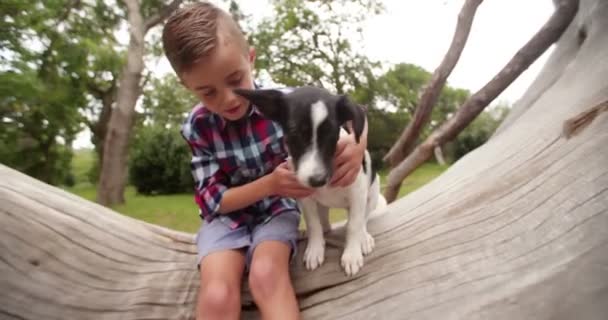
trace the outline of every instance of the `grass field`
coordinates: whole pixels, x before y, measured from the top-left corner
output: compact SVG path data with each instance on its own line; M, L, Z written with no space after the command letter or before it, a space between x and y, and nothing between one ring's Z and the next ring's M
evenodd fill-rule
M133 187L128 187L125 195L126 203L112 208L116 211L134 218L175 229L194 233L200 225L200 219L192 194L186 194L151 196L138 195ZM96 193L95 187L87 181L87 172L94 162L94 154L90 151L76 151L72 165L77 184L67 190L86 199L94 201ZM447 167L429 163L422 166L406 179L400 191L399 196L403 196L425 184L443 172ZM338 221L345 218L345 212L341 210L331 210L331 221ZM381 181L384 181L386 172L381 172Z

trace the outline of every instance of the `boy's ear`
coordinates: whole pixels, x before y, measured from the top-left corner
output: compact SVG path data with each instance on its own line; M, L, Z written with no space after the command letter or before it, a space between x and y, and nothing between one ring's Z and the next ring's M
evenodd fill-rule
M336 106L336 112L338 120L340 125L344 125L348 121L352 121L352 125L354 130L356 143L359 143L361 135L365 126L366 116L363 108L350 100L347 95L342 95L339 99Z
M287 109L284 102L283 97L284 94L279 90L267 89L250 90L244 89L234 89L233 91L237 94L245 98L257 107L260 112L270 119L282 123L286 116Z

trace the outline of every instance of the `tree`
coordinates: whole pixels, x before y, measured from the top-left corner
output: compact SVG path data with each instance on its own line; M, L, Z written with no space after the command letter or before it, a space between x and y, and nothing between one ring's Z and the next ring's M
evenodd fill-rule
M138 193L146 195L161 194L171 194L191 192L193 187L193 181L190 169L191 152L180 136L179 132L154 125L137 129L129 154L129 180Z
M81 127L84 109L90 102L88 87L94 82L101 85L104 77L94 78L104 69L92 67L104 59L97 55L98 49L112 45L108 33L117 21L114 11L102 1L73 1L64 0L40 2L41 1L10 1L0 4L2 15L0 42L3 48L2 53L0 77L0 113L2 145L1 161L44 181L54 184L65 183L69 175L69 165L71 158L70 144Z
M325 265L311 273L298 263L294 265L293 279L304 319L577 319L584 320L603 319L608 311L608 275L606 255L608 248L608 94L608 66L604 63L608 50L607 6L600 0L582 2L580 12L559 41L539 76L510 112L490 141L462 158L446 172L428 185L388 206L387 210L370 220L369 230L375 237L377 246L358 275L350 279L343 275L338 262L343 229L331 231ZM195 264L196 254L193 235L169 230L131 219L25 176L5 167L0 167L0 266L4 273L0 280L0 313L7 319L44 318L48 319L85 318L123 319L193 319L199 280ZM249 294L244 292L244 319L256 318Z
M144 88L142 108L143 112L137 116L133 140L129 149L129 180L139 193L146 194L165 194L187 192L192 190L193 183L189 165L191 157L191 152L178 131L188 112L196 102L196 98L181 85L177 77L171 73L161 78L153 78Z
M459 159L483 144L489 139L506 116L510 107L506 105L499 105L488 111L484 111L469 125L458 135L449 148L451 149L451 157L455 160Z
M360 35L360 23L369 15L381 11L382 7L377 1L371 0L349 1L304 1L289 0L285 1L272 1L274 8L274 15L264 20L250 32L250 41L257 49L256 69L267 71L276 82L288 86L297 86L312 84L326 87L338 93L346 93L362 86L372 77L372 69L377 66L354 48L348 36ZM349 31L346 26L357 29L355 33Z
M90 175L95 177L93 183L96 183L99 175L99 166L103 161L104 145L108 124L115 106L118 82L118 76L120 69L124 62L123 55L115 38L114 34L109 34L103 41L99 42L88 41L88 45L91 58L83 76L85 80L87 91L95 99L89 99L85 113L84 121L91 133L91 141L94 146L97 157L93 170Z
M153 125L160 128L171 129L179 128L186 117L188 113L197 102L196 97L184 88L179 82L178 78L172 74L168 74L161 78L152 79L149 85L144 88L143 101L142 105L143 111L142 118L144 125Z
M127 153L135 111L135 105L142 91L142 73L144 69L145 36L149 30L161 22L181 4L182 0L174 0L167 4L160 0L151 0L141 3L136 0L124 0L126 7L130 38L127 53L127 58L120 75L117 96L116 106L110 117L105 140L97 196L97 201L104 205L111 205L124 202L124 191L127 180Z
M377 169L383 165L383 157L399 138L399 132L394 129L399 127L404 123L411 123L412 116L418 104L425 85L431 78L431 73L416 65L404 63L400 63L391 67L388 71L371 81L368 86L357 88L352 94L355 101L374 108L369 108L368 115L371 130L368 134L368 148L372 155L372 160ZM426 138L431 131L446 120L470 95L467 90L444 86L436 98L436 106L430 114L430 125L422 129L420 133L421 138Z
M576 15L579 4L577 0L559 0L555 2L556 6L555 12L545 24L515 55L500 72L481 89L468 98L452 117L433 132L423 143L418 146L397 165L390 171L387 180L387 184L384 195L389 203L396 199L402 180L433 155L434 150L453 139L482 112L487 105L494 99L526 69L551 45L558 40ZM397 148L403 150L404 140L396 143ZM417 129L412 131L414 135L418 135Z
M417 142L421 131L430 119L433 108L446 82L448 77L455 66L465 46L477 8L481 4L482 0L467 0L464 4L459 14L456 28L452 42L448 51L440 65L433 74L432 79L428 84L425 89L420 100L420 103L413 114L413 120L407 126L399 139L384 158L394 167L410 153L413 145Z

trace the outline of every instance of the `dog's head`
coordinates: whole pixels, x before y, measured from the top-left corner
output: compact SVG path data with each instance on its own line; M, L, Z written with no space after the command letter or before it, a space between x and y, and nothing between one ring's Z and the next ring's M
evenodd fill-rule
M340 133L340 128L348 121L352 121L355 139L358 143L365 124L365 114L362 108L354 103L346 95L334 95L323 89L315 87L302 87L288 93L275 90L251 90L235 89L236 93L246 98L257 107L259 111L282 127L285 135L286 143L298 180L304 185L315 187L319 187L327 184L333 173L333 159Z

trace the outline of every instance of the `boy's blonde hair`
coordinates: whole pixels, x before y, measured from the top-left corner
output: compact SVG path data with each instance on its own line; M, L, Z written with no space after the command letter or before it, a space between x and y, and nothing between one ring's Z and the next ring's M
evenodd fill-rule
M243 49L245 55L248 51L248 45L244 35L238 25L228 13L208 2L198 2L177 9L168 19L164 27L162 37L164 52L172 67L178 76L187 71L195 64L207 56L215 49L219 42L234 41Z

